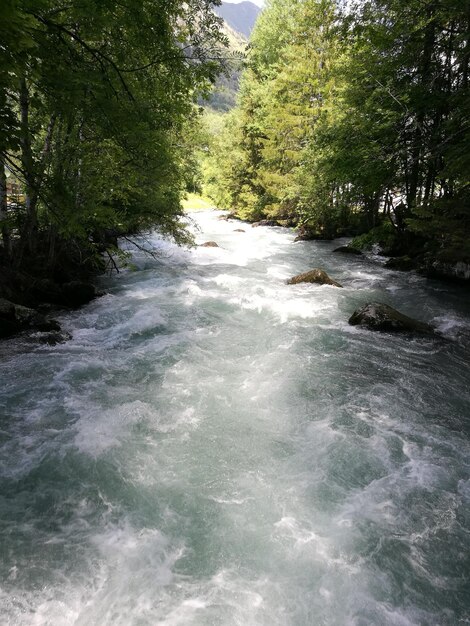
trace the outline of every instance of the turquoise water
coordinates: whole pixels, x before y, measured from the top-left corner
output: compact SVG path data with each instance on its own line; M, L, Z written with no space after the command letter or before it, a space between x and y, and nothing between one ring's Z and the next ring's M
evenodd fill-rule
M60 346L30 346L18 338L2 343L0 368L0 624L17 625L358 625L464 624L470 622L470 502L469 385L470 303L463 289L388 270L369 260L331 254L337 243L294 242L291 230L258 228L218 220L215 213L196 214L197 241L216 240L222 248L179 249L154 237L150 242L160 251L157 260L134 254L135 269L102 281L109 293L86 307L59 318L74 339ZM438 327L441 337L434 339L381 335L348 326L347 319L357 305L377 298ZM284 279L312 267L323 267L345 287L286 285Z

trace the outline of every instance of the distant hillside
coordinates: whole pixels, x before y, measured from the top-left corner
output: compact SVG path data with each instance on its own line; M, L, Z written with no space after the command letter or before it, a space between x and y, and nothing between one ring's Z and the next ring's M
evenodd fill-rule
M240 32L231 27L227 22L223 22L222 29L223 33L227 36L229 44L229 48L231 52L244 52L248 43L248 38Z
M209 108L221 112L226 112L232 109L235 105L238 91L240 74L242 67L242 59L235 58L229 64L230 70L226 73L220 75L210 96L207 102ZM248 40L245 36L231 28L225 21L222 29L228 40L229 44L229 54L236 53L244 53Z
M247 38L249 38L257 18L257 17L261 10L257 5L252 2L245 0L245 1L238 3L223 2L221 6L215 8L215 12L224 19L227 24L234 30L242 34Z
M258 15L261 9L249 0L236 4L225 2L219 7L215 7L216 13L225 20L222 29L228 40L230 53L243 53ZM220 75L213 91L207 102L210 109L221 112L227 112L235 106L242 66L241 60L234 59L231 69L227 74Z

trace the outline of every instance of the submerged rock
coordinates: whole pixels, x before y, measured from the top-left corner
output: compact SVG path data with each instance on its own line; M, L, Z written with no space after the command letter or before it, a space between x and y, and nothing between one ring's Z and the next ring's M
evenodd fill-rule
M321 269L316 268L300 274L293 277L287 281L287 284L310 283L314 283L323 285L325 284L334 286L339 287L343 287L338 282L330 278L326 272Z
M238 232L245 233L245 230L238 228L239 229L234 229L233 233L234 232Z
M212 241L208 241L201 244L200 243L200 247L209 247L218 248L219 246L216 242Z
M415 333L424 334L434 334L434 329L429 325L423 322L416 320L401 313L387 304L375 302L371 302L364 305L356 310L349 319L349 324L354 326L357 325L365 327L371 330L389 332Z
M64 343L69 340L72 339L72 335L70 333L63 331L53 331L51 332L41 333L35 337L39 342L45 344L53 346L62 343Z
M346 246L341 246L333 250L334 253L349 254L353 255L362 256L363 255L362 251L358 249L348 245Z

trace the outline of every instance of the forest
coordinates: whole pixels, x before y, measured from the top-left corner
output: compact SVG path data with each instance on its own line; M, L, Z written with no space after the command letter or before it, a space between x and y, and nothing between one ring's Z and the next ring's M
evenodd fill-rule
M355 236L353 245L360 249L378 244L385 254L393 257L394 267L405 269L418 267L430 275L456 276L449 268L470 261L469 235L470 229L470 99L469 95L470 15L468 6L458 0L377 0L345 4L328 0L271 0L260 16L250 42L237 105L209 135L208 157L203 163L203 190L217 205L228 209L241 218L253 222L266 219L298 228L301 239L329 239L341 236ZM468 267L460 277L469 277Z
M181 201L190 171L192 126L199 112L197 98L206 93L223 65L225 38L219 29L220 21L207 0L173 1L109 0L66 3L54 0L3 0L0 7L0 264L1 268L0 295L17 297L23 305L32 303L35 292L39 300L60 299L56 285L105 270L117 251L117 237L154 228L184 244L190 239L181 222Z
M0 259L5 283L18 281L19 271L60 281L113 266L118 237L154 228L184 244L191 241L181 222L181 200L186 192L197 190L221 208L251 222L266 219L297 228L299 237L329 239L344 235L356 237L354 247L379 246L401 268L419 267L428 272L453 276L456 264L468 264L470 217L470 148L469 45L470 13L460 0L376 0L344 5L333 0L271 0L259 18L246 53L237 105L223 116L200 112L216 78L230 86L230 54L240 57L240 43L235 54L227 49L229 40L210 2L93 2L66 4L52 0L5 0L0 9L0 36L3 43L0 60Z

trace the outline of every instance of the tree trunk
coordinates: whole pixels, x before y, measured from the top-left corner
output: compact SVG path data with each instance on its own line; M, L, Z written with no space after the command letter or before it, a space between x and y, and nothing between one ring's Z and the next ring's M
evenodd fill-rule
M34 162L32 154L30 129L29 122L29 94L26 79L22 78L20 84L20 128L21 160L25 186L25 218L21 233L20 249L16 260L18 265L21 264L23 255L26 249L31 253L34 247L33 236L37 223L36 208L36 202L34 202Z
M467 18L466 22L467 26L466 33L467 31L465 46L461 55L460 70L462 77L462 88L466 89L468 85L469 64L470 60L470 35L467 33L470 33L470 9L468 9L467 14Z
M7 184L4 159L2 154L0 156L0 230L2 238L5 258L8 261L11 257L11 240L9 228L7 222L8 215L7 206Z
M431 6L427 11L428 24L425 29L421 61L419 65L419 76L420 74L423 102L419 102L416 118L416 127L411 148L411 160L410 167L409 186L407 194L407 213L409 214L413 212L417 205L418 195L418 189L421 185L422 171L422 156L425 149L426 138L424 135L425 110L424 101L430 94L426 91L431 88L432 82L432 57L435 45L435 31L436 27L433 19L433 9Z
M368 228L371 229L378 225L378 220L380 205L380 201L382 194L380 190L370 195L366 196L364 204Z
M25 183L25 218L21 234L20 248L17 260L18 265L21 264L25 250L31 255L35 255L38 229L37 207L41 189L44 179L52 142L52 137L57 115L52 114L47 128L44 144L39 163L36 168L34 161L31 143L31 132L29 122L29 94L26 81L23 77L20 86L20 107L21 123L20 127L21 157L22 167Z

